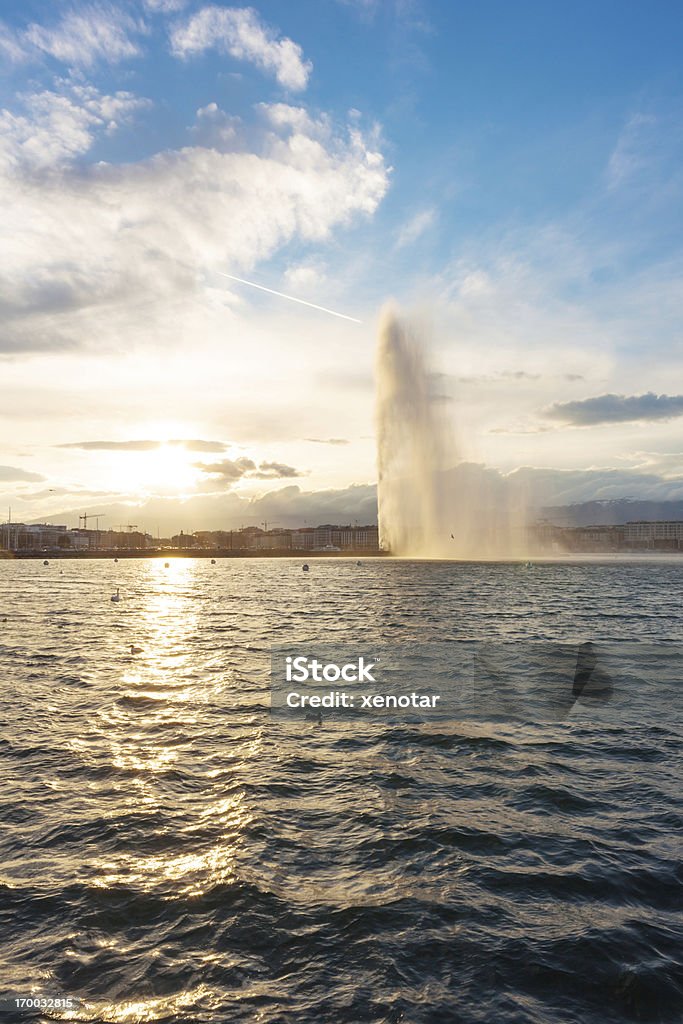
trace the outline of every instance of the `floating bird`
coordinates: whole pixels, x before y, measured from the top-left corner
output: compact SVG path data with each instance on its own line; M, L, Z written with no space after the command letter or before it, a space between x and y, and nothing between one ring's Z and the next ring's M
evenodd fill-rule
M450 535L451 539L455 540L454 539L454 535L452 532Z
M120 601L120 597L119 588L117 588L116 593L112 595L110 599L112 603L113 602L116 603Z
M304 563L302 567L302 571L307 572L309 571L309 565L306 563Z
M164 564L164 568L169 568L170 564L169 562L165 562Z
M114 559L115 564L116 563L118 563L118 559L116 556Z
M363 565L362 564L361 561L357 561L356 565L359 566Z
M143 648L131 644L130 647L130 654L132 655L136 655L142 653Z

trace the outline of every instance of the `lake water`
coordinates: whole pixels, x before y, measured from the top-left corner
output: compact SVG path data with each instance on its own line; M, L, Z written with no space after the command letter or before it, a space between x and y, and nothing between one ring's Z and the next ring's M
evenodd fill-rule
M9 1011L5 1019L190 1022L465 1024L679 1022L683 1005L681 702L678 652L683 641L683 561L517 565L311 559L307 575L298 559L164 560L0 561L0 807L0 997L74 997L76 1009ZM270 717L269 660L272 646L320 643L381 644L415 654L421 645L486 641L523 653L538 644L636 644L631 682L595 708L578 705L561 722L517 721L487 713L468 721L280 721ZM668 670L660 679L650 658L656 648L668 651Z

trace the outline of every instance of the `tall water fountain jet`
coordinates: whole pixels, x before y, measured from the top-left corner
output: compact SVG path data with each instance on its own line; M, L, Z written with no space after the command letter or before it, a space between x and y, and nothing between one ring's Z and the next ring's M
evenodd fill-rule
M523 557L526 549L526 516L522 501L514 495L505 478L495 470L463 461L442 400L432 389L433 376L428 365L424 332L389 306L382 312L376 358L376 420L378 471L378 505L380 545L395 555L406 557L492 559Z

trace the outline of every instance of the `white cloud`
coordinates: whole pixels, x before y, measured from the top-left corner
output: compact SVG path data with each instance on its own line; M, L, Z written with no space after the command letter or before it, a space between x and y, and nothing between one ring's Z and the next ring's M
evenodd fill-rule
M0 111L0 165L5 171L16 170L32 171L49 167L85 153L90 149L97 132L105 131L110 132L129 120L132 115L146 106L148 102L124 91L112 95L103 95L91 86L71 85L62 93L48 91L22 96L24 113L14 114L6 109Z
M524 466L505 477L511 485L524 493L530 506L537 508L546 505L565 505L598 500L604 501L630 498L665 501L683 499L683 477L672 476L667 478L651 472L642 472L637 469L617 469L610 467L600 467L572 470L565 470Z
M0 57L8 63L18 63L26 59L28 55L25 48L17 35L5 24L0 22Z
M144 31L144 26L129 15L119 6L100 3L84 5L67 11L53 27L31 23L23 35L23 40L38 50L69 66L89 67L98 61L113 63L141 55L140 45L132 38Z
M664 478L683 478L683 451L672 452L638 451L622 457L624 461L633 462L633 468L643 471L657 473Z
M113 342L123 335L152 339L161 325L168 336L178 336L181 320L196 324L206 313L206 300L199 311L192 297L204 273L214 268L244 271L292 239L320 240L358 214L372 214L386 191L389 176L382 157L356 128L336 135L324 120L310 122L312 134L293 128L262 133L252 151L225 153L199 145L163 152L143 161L122 165L99 163L82 168L71 164L69 159L87 151L96 132L130 115L140 102L126 93L109 98L82 88L65 97L50 93L25 98L25 113L19 116L7 112L3 121L4 173L0 178L0 195L5 211L3 240L0 244L0 308L4 314L0 351L55 349ZM138 306L145 302L145 328L140 332ZM32 162L32 175L21 170Z
M325 269L319 262L311 263L309 262L296 265L288 268L284 275L287 287L298 291L308 292L325 283L326 279Z
M481 270L474 270L466 273L461 282L460 287L460 295L465 298L476 296L482 296L493 291L492 284L488 274Z
M399 249L413 244L435 223L436 211L432 208L428 208L417 212L411 219L402 226L398 233L396 244L396 248Z
M280 85L292 90L302 90L306 87L312 66L309 61L304 60L301 47L287 37L279 37L274 29L262 22L257 12L251 8L228 8L209 6L192 15L188 20L175 26L171 34L171 50L176 56L185 58L214 48L237 59L250 62L264 71L274 75Z
M269 104L263 103L259 105L260 109L269 122L278 129L286 129L316 137L328 135L330 131L330 122L326 116L322 115L315 120L304 107L294 106L284 103L277 103Z
M17 467L0 465L0 481L11 481L34 482L44 481L46 478L39 474L27 471Z
M439 333L452 339L453 362L452 371L457 378L476 378L483 383L495 382L503 370L509 376L521 372L526 380L539 379L539 388L524 396L537 410L538 391L547 388L547 380L560 374L568 378L584 377L592 381L601 380L613 371L619 334L612 323L594 312L590 305L566 296L589 271L581 265L581 258L557 232L549 232L545 239L536 238L529 244L523 239L504 239L493 251L463 259L447 268L435 286L440 290L444 306ZM496 393L496 403L500 408L500 395Z
M625 184L650 166L653 159L652 145L656 138L657 119L650 115L636 113L631 117L622 130L608 161L607 172L607 183L609 188L613 189Z
M310 437L304 439L308 442L336 446L340 446L349 444L348 439L342 438L328 438L326 439Z
M239 117L228 114L219 108L217 102L212 102L198 109L196 113L196 123L190 129L193 139L197 144L219 149L231 148L236 140L241 121Z
M144 452L155 451L168 446L184 448L188 451L203 452L223 452L228 447L226 443L196 439L175 439L163 440L142 439L138 440L125 440L121 441L111 440L70 442L61 444L56 447L67 449L80 449L86 451Z
M602 238L589 218L578 217L573 221L514 231L470 245L468 254L449 266L432 284L440 292L445 308L438 332L450 336L461 361L459 375L490 375L501 368L525 370L546 380L564 376L564 385L557 394L546 394L545 403L576 399L574 382L583 377L593 394L610 391L633 393L639 388L667 392L674 387L680 394L680 322L683 311L683 293L680 288L681 260L675 257L664 261L638 261L612 236ZM625 261L623 273L610 272Z
M187 0L143 0L145 9L153 13L172 13L180 10L186 6Z

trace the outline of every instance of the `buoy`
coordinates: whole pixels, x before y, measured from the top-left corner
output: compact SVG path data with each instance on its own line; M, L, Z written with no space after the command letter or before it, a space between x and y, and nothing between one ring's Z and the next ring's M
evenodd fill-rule
M116 563L118 563L118 559L116 556L114 559L115 564Z
M309 565L306 563L304 563L302 567L302 569L304 572L308 572L309 570Z
M44 566L48 566L49 565L49 561L48 560L44 560L43 563Z
M165 562L164 564L164 568L169 568L170 564L169 562Z
M119 588L117 588L116 593L111 596L110 600L115 603L120 601L120 597Z
M211 564L214 565L216 564L216 560L215 559L211 559Z

